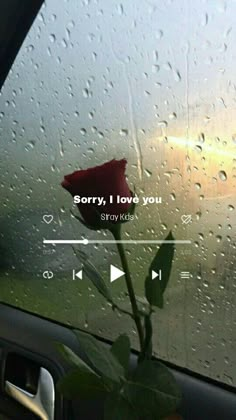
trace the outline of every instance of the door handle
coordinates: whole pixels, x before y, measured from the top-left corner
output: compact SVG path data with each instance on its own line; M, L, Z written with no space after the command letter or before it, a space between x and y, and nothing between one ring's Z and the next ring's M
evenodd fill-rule
M55 391L53 378L46 368L41 367L40 370L37 391L35 395L28 392L8 381L5 381L5 389L6 393L35 414L39 416L43 420L54 420L55 402Z

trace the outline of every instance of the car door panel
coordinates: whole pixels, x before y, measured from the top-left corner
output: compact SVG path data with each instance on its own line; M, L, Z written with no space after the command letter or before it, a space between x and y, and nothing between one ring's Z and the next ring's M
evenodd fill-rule
M38 316L4 304L0 304L0 324L1 372L1 379L0 406L8 415L12 412L26 413L26 411L13 400L7 396L4 387L4 371L7 355L14 353L22 356L29 360L32 360L50 371L54 379L55 383L70 367L58 353L55 346L56 341L62 342L71 348L83 358L85 357L76 338L71 328ZM221 387L211 381L204 380L203 377L191 375L190 372L186 372L170 365L173 372L182 389L183 395L183 405L181 409L185 420L221 420L224 418L228 420L235 420L236 416L236 396L232 387ZM85 420L89 419L102 420L103 416L103 401L99 399L84 401L77 399L71 404L56 393L55 420ZM134 352L131 361L131 365L135 366L136 362L136 355ZM27 418L31 419L36 418L27 412ZM21 418L16 413L16 419Z

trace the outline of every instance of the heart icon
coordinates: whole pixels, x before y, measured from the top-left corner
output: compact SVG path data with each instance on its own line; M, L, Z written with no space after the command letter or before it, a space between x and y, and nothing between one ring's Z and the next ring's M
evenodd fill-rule
M46 224L50 224L53 220L53 215L46 214L44 215L43 216L43 220Z

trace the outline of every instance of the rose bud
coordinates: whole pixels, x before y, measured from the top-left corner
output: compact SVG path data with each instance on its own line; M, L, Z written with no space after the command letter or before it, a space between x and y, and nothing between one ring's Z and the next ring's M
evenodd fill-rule
M76 171L71 174L64 176L64 180L61 185L74 197L78 195L81 199L77 205L84 220L78 219L88 227L94 229L109 228L113 225L121 222L121 216L127 213L129 209L134 208L129 199L134 195L130 190L125 177L126 159L118 160L114 159L101 165L83 170ZM130 202L121 203L117 203L118 196L128 198ZM90 198L94 198L93 203L81 203L83 197L87 197L89 202ZM108 221L102 221L102 217L100 217L105 214ZM103 204L99 203L98 198L103 198ZM113 203L110 202L110 196L113 196Z

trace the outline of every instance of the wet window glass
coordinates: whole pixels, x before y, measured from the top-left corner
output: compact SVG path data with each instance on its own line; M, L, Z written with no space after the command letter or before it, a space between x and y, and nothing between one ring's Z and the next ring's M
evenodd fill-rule
M44 245L43 239L110 239L110 233L87 230L70 212L76 210L69 195L61 186L64 176L76 170L99 165L111 159L127 159L127 177L129 184L138 196L160 196L163 203L156 205L136 206L137 219L123 226L123 238L151 241L164 239L171 230L177 241L170 282L165 297L165 309L156 311L154 318L155 334L154 346L162 358L230 385L236 385L235 316L236 292L236 220L235 216L236 196L235 54L236 33L235 26L236 2L216 0L182 1L142 0L129 1L101 0L65 1L47 0L37 17L19 53L0 95L0 149L1 171L0 248L0 300L35 313L114 339L120 333L126 331L132 339L133 347L137 347L137 339L132 322L124 315L114 313L89 280L80 274L82 261L90 262L101 274L118 303L128 308L127 294L122 278L110 284L110 265L121 267L115 245L100 243L86 245ZM141 244L126 244L126 248L137 295L143 297L144 280L152 257L158 245L147 243Z

